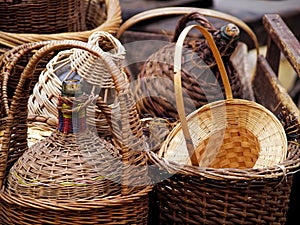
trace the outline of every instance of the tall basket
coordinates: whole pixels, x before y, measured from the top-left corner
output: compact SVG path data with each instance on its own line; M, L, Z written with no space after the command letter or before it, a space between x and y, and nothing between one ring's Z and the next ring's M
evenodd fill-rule
M70 40L37 42L25 44L14 48L8 53L17 61L22 56L22 52L34 50L35 53L26 66L19 80L11 102L5 122L5 129L1 151L1 202L1 224L115 224L147 224L148 216L148 195L152 188L149 184L149 180L146 163L146 148L141 127L136 110L133 103L133 99L128 83L119 69L110 58L106 56L100 48L80 41ZM38 78L34 72L36 64L45 56L53 51L64 50L71 48L79 48L101 58L111 72L119 102L121 115L112 115L109 107L98 98L96 105L102 110L110 125L114 138L114 142L121 155L121 173L120 194L98 197L76 199L67 196L63 199L47 198L39 199L7 189L10 168L27 149L27 107L29 96ZM64 161L60 161L61 155L56 155L53 161L59 165L66 165L66 171L76 171L81 165L80 163L68 164ZM44 161L39 159L38 163L43 167L47 164L48 160ZM11 74L8 69L5 74L5 79L9 79ZM83 171L73 175L80 177ZM74 189L82 187L74 185ZM116 121L115 116L121 120ZM71 160L76 160L77 156Z
M202 224L206 225L227 224L285 224L291 190L292 176L295 171L299 170L300 162L299 144L294 142L288 145L285 132L278 119L265 108L254 102L240 99L233 99L226 76L222 76L228 99L211 103L200 108L186 118L182 104L181 75L180 71L182 42L189 30L195 27L201 31L207 39L211 39L205 28L195 25L191 25L182 32L177 43L174 63L175 67L174 73L176 100L181 122L172 131L164 142L159 156L152 152L148 153L151 162L158 167L153 167L153 177L158 180L153 195L154 224ZM255 110L259 116L266 116L267 121L266 128L261 127L261 132L255 133L252 126L260 127L256 122ZM209 46L215 47L214 53L221 73L226 75L224 67L212 40ZM263 153L263 147L274 149L274 151ZM254 120L252 125L242 120L248 116L248 121ZM180 156L187 151L187 161ZM276 140L270 141L273 134L278 136ZM255 159L249 164L248 158ZM258 141L258 149L254 144ZM244 135L244 131L251 132ZM250 140L253 136L256 141Z

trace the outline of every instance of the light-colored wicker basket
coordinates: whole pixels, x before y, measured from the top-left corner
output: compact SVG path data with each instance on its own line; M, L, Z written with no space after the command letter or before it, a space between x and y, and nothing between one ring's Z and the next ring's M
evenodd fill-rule
M224 168L259 168L272 166L281 162L285 159L287 151L287 140L284 128L278 119L267 109L261 105L252 101L241 99L233 99L230 85L222 59L212 37L207 30L203 26L192 25L183 30L176 44L174 63L174 71L175 93L176 100L180 119L180 123L173 129L162 146L160 151L160 155L169 160L182 164L189 164L198 165L203 167ZM192 28L196 28L203 33L209 44L212 50L220 71L226 94L226 100L222 100L209 103L203 106L192 113L186 118L182 94L181 81L181 64L183 48L183 43L186 36Z
M1 172L0 213L1 224L17 224L40 223L65 224L147 224L148 216L148 195L152 188L149 184L145 153L146 147L141 126L137 112L134 106L133 98L128 82L113 61L98 47L80 41L64 40L23 44L12 49L7 54L15 57L9 58L16 61L22 57L22 52L35 50L35 53L28 63L21 76L12 99L4 125L5 129L1 151ZM115 121L115 115L111 115L110 107L98 97L96 104L108 120L114 138L114 142L119 149L122 156L122 173L121 194L102 197L77 199L69 198L59 200L55 199L40 199L21 194L13 193L8 190L6 181L11 167L26 150L31 137L27 135L27 129L28 121L40 123L49 123L50 127L52 122L45 117L35 117L28 115L27 110L28 99L38 79L38 75L34 73L35 67L40 59L53 51L64 50L74 48L79 48L87 51L101 58L106 66L110 69L118 98L120 110L119 120ZM63 155L56 155L53 162L57 165L67 165L69 172L75 171L82 165L78 163L65 164ZM44 166L49 162L44 158L36 162ZM81 179L81 172L72 175ZM8 70L5 77L9 80L10 76ZM78 159L74 154L73 163ZM33 157L27 160L35 160ZM37 123L37 127L42 128ZM30 127L35 130L35 127Z
M72 50L61 51L46 65L46 69L42 72L30 98L28 104L29 115L43 115L57 118L56 104L61 88L62 81L66 79L78 76L91 85L97 85L100 89L100 96L112 109L116 109L118 107L118 103L116 99L114 83L113 83L110 72L104 65L102 60L85 51L78 49L70 49ZM126 73L122 68L122 62L125 58L125 49L118 39L109 33L102 31L97 31L89 37L88 43L106 49L105 54L112 59L121 70L125 79L127 79ZM105 118L101 112L94 104L88 107L87 115L89 124L95 126L102 137L110 134L109 127Z

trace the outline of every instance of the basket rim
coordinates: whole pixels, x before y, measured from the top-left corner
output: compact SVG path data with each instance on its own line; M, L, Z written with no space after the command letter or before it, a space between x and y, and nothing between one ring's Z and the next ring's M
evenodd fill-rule
M110 33L116 33L122 23L121 8L119 0L104 0L106 7L107 17L105 21L97 27L93 29L84 31L72 32L67 32L48 34L26 33L16 33L10 32L0 31L0 44L7 47L11 48L25 43L32 42L52 40L57 40L70 39L77 40L86 41L90 35L94 32L99 31L106 31Z
M110 207L121 205L132 202L139 199L144 196L147 196L154 186L150 185L136 192L132 193L128 195L120 195L110 196L103 198L86 199L68 200L42 199L38 199L27 196L11 194L6 192L5 191L4 185L0 193L0 197L2 201L11 202L18 205L23 206L27 206L31 208L36 208L40 209L42 208L54 210L76 210L81 211L95 209L104 208L108 206L112 206Z
M282 149L281 154L276 156L276 164L282 161L286 158L287 152L287 146L288 146L286 134L284 129L277 117L263 106L255 102L242 99L229 99L225 100L220 100L209 103L205 105L194 111L187 116L187 123L189 124L195 122L194 119L203 112L210 111L213 107L213 109L220 108L224 108L224 114L226 114L227 107L237 107L240 105L245 105L253 110L264 113L270 118L269 122L274 124L277 129L275 133L281 138L282 146L278 146L278 149ZM169 148L169 145L176 136L180 135L179 131L180 132L182 129L180 121L173 129L169 134L165 141L163 143L158 154L161 158L165 154L166 154ZM209 139L213 133L207 134ZM258 160L261 156L260 153L256 162L259 162ZM264 141L259 141L259 143L264 143ZM265 149L260 148L260 152ZM266 168L264 167L258 167L261 168ZM243 127L246 129L248 127ZM186 146L181 146L184 147Z

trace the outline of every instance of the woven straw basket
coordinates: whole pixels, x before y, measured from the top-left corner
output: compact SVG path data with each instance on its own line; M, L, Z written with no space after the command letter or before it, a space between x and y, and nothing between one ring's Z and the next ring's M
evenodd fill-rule
M182 164L189 164L198 165L203 167L226 168L239 168L241 169L254 167L254 168L271 166L281 162L286 157L287 147L287 138L283 127L279 120L267 109L261 105L252 101L241 99L233 99L230 85L222 59L214 42L210 34L205 28L198 26L189 26L181 33L176 45L174 63L174 71L175 93L180 120L181 123L174 128L161 148L160 155L167 159ZM184 102L183 101L181 83L181 60L183 41L187 34L192 28L196 28L201 31L211 47L220 71L227 99L208 103L185 118Z
M244 74L237 68L241 66L234 64L232 59L235 51L243 44L236 39L236 36L224 38L224 30L217 28L205 17L210 17L225 23L229 22L234 24L245 31L253 40L255 45L258 49L257 39L251 29L242 21L230 15L213 10L197 8L181 7L167 7L169 8L156 9L143 12L134 16L123 23L118 32L118 38L129 27L144 20L151 19L162 15L167 16L183 15L178 22L173 34L172 41L150 55L141 68L138 74L134 74L137 78L135 89L135 95L137 104L137 108L142 118L148 115L155 117L178 119L178 114L175 102L172 96L174 96L173 77L173 63L175 43L180 33L188 23L197 23L207 28L214 37L215 41L222 56L230 82L234 97L254 100L250 86L249 77ZM194 36L185 41L184 45L186 50L183 54L182 88L185 94L185 108L188 114L208 102L223 99L223 92L216 92L216 87L222 86L220 75L211 52L204 38ZM208 76L205 70L199 71L202 67L206 67L213 72L214 77Z
M152 206L153 224L201 224L205 225L228 224L285 224L289 201L293 173L299 169L299 144L290 142L287 149L287 143L285 131L276 118L263 107L251 101L233 99L221 58L209 35L204 28L197 25L192 25L184 29L179 38L174 61L176 95L181 123L176 126L165 141L161 150L162 157L150 151L148 155L150 162L157 166L153 168L153 177L158 180L152 196ZM182 105L180 74L181 55L183 39L190 29L195 27L200 30L209 41L210 45L213 49L219 68L223 75L227 99L212 103L197 110L186 118ZM191 151L185 159L180 152L188 152L187 149ZM264 118L263 124L259 124L254 120ZM274 140L275 144L271 141L273 135L278 137ZM173 150L177 151L178 155L172 155ZM260 132L256 132L256 127L260 127ZM194 144L196 153L192 153ZM196 154L196 162L192 160ZM273 150L268 152L268 147ZM202 165L198 165L200 160Z
M71 49L73 50L62 51L58 54L46 65L46 69L42 72L30 98L28 104L29 115L42 115L57 118L57 114L56 105L59 93L61 92L61 85L63 80L78 76L90 84L98 86L101 90L100 96L112 109L116 109L118 105L114 91L114 84L112 80L111 75L104 65L102 60L85 51L78 49ZM125 79L127 79L124 70L122 70L122 62L125 58L125 49L121 43L114 36L107 32L101 31L97 31L90 36L88 42L89 44L96 45L105 51L104 54L111 58L120 70L121 69ZM91 125L96 126L100 136L105 136L110 135L109 127L104 116L97 107L89 106L88 109L88 123Z
M79 41L71 40L65 41L34 42L15 47L6 54L8 62L18 61L25 52L36 51L24 70L20 78L14 94L9 104L9 111L4 123L5 127L1 152L1 202L1 224L110 224L147 224L148 216L148 195L152 188L149 184L145 153L146 147L140 122L134 104L128 81L124 77L122 73L112 60L98 47ZM114 146L122 156L121 165L110 163L108 158L102 158L106 170L117 166L121 173L119 187L120 193L110 195L106 197L96 197L74 198L67 195L59 195L64 198L57 199L53 196L48 198L44 196L55 194L57 183L47 183L51 186L44 186L45 190L54 190L46 194L42 189L28 188L24 182L18 185L25 187L22 193L7 182L14 173L8 173L17 160L25 157L28 143L31 137L27 136L27 121L39 123L49 126L53 124L49 118L31 116L27 114L27 106L30 95L38 78L34 72L36 64L45 56L53 51L63 50L72 48L79 48L101 58L112 75L121 114L112 116L110 107L98 97L96 104L108 120L114 139ZM53 159L45 158L40 155L28 158L22 166L24 174L40 174L42 178L44 173L50 172L46 168L62 168L57 170L52 170L53 176L61 174L65 170L70 179L75 181L82 180L81 174L85 173L84 162L77 154L57 154L53 151ZM77 192L81 196L85 195L82 185L71 187L65 186L62 191L72 188L72 193ZM44 168L43 170L27 170L26 166L41 164L37 168ZM35 190L43 194L44 198L30 197ZM11 73L7 70L4 74L9 83ZM96 190L91 187L86 193ZM98 179L91 183L102 182ZM85 160L96 160L91 157ZM36 127L29 127L35 131ZM66 164L66 158L70 162ZM77 171L82 167L83 171ZM36 176L37 182L40 177ZM68 143L62 144L66 147ZM49 161L53 164L48 165Z

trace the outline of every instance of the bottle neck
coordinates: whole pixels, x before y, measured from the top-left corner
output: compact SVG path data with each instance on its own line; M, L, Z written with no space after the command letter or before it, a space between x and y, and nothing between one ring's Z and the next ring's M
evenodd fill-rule
M58 103L58 130L63 133L67 134L74 133L80 133L86 130L86 108L84 107L80 107L84 104L82 102L78 101L73 97L71 97L59 96Z

